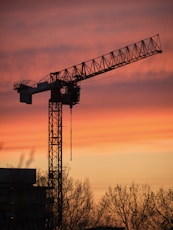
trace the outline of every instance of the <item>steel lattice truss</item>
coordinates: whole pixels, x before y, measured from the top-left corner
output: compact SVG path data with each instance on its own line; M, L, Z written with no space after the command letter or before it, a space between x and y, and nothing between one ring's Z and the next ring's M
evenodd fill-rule
M56 75L56 80L57 78L60 80L68 82L77 82L106 72L120 67L131 63L150 56L154 55L154 54L162 52L160 43L159 34L154 36L146 39L131 45L126 46L120 49L111 52L96 58L71 67L58 72L52 73L52 77L53 79L53 74Z
M60 102L53 102L49 100L49 124L48 129L49 135L48 156L48 161L49 169L48 167L49 186L50 190L49 191L49 198L53 198L54 200L51 206L53 210L54 216L53 220L50 219L52 227L53 226L61 226L62 220L62 206L63 202L62 187L62 103Z

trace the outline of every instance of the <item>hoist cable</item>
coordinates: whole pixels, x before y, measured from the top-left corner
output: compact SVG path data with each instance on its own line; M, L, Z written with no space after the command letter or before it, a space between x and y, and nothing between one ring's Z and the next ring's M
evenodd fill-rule
M72 108L70 108L70 161L72 161Z

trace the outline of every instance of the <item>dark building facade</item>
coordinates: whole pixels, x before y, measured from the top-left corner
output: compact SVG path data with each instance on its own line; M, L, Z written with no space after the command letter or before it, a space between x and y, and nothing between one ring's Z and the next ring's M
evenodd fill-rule
M47 213L46 208L47 204L46 193L47 188L45 187L33 186L36 182L36 169L26 169L4 168L0 168L0 230L46 230Z

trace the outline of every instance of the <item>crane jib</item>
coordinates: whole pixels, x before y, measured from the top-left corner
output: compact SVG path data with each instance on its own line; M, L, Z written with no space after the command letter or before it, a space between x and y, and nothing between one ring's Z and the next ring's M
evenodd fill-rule
M115 69L148 57L149 57L158 53L162 53L159 34L155 35L155 36L145 39L133 44L124 47L115 51L111 51L111 52L101 56L79 64L65 69L57 72L50 73L50 77L44 81L36 83L28 80L21 81L14 84L14 89L18 91L18 93L22 93L24 91L23 88L25 87L25 93L31 94L30 95L45 91L51 90L52 83L61 83L62 87L71 82L75 83L101 74ZM28 92L26 89L28 87Z
M155 36L145 39L133 44L124 47L101 56L79 64L65 69L57 72L51 73L51 82L55 81L57 79L68 82L76 82L81 81L94 76L99 75L105 72L121 67L130 63L135 62L142 59L162 52L159 35L155 35Z

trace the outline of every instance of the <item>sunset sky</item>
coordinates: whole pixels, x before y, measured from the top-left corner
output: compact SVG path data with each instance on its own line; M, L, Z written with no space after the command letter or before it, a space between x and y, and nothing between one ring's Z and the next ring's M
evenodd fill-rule
M142 1L134 0L130 1L126 0L117 1L113 0L77 0L71 1L49 0L2 0L0 7L0 103L0 167L27 167L47 170L48 160L47 156L48 148L48 103L50 92L41 93L33 96L33 105L27 105L19 102L19 95L13 89L14 82L28 79L37 82L51 72L61 70L139 41L156 34L160 34L163 53L154 56L81 82L81 91L80 104L75 106L72 111L73 121L72 125L73 129L73 160L70 162L70 110L67 106L63 106L63 164L69 166L71 175L76 179L83 179L88 178L96 198L101 197L109 186L113 186L117 184L128 184L132 182L150 184L154 189L163 186L167 188L173 186L173 42L173 0L150 0Z

